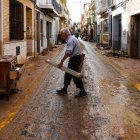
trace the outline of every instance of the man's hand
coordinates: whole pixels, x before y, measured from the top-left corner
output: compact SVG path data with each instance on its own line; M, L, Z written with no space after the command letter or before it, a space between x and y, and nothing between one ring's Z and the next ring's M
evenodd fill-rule
M62 61L56 66L59 68L61 68L63 66L63 62Z

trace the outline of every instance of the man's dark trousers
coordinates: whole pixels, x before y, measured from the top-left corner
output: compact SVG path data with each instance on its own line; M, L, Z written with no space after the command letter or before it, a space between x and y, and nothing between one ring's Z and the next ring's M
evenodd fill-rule
M64 80L64 86L68 87L66 86L70 85L70 84L72 77L77 88L83 88L83 84L82 79L80 79L76 77L71 75L72 74L65 73ZM76 55L78 56L71 57L68 63L68 68L69 68L78 72L80 72L80 66L81 62L82 58L81 60L81 55Z

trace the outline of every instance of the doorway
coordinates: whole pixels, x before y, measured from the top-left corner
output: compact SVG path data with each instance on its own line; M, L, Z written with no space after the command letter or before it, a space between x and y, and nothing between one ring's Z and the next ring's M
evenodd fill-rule
M40 13L38 12L36 13L37 27L37 53L40 53Z
M51 42L52 30L52 23L47 21L46 23L47 29L46 27L47 31L46 30L47 34L47 45L51 45L49 44L53 42Z
M140 16L138 16L138 58L140 58Z
M130 57L133 58L140 58L140 37L139 39L140 35L140 15L136 15L134 16L131 17L131 22L130 37Z
M122 25L121 21L122 23L121 15L116 15L118 16L114 16L113 19L113 27L112 31L113 29L112 34L112 45L114 50L121 50L121 44L122 40L121 42L122 37L121 39L122 35Z
M26 7L26 32L27 46L27 56L32 56L32 52L33 54L32 49L33 44L32 35L32 9L31 9L28 7Z

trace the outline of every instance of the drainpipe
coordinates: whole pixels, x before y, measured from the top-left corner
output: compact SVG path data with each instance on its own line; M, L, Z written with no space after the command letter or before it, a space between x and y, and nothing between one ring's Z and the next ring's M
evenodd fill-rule
M0 10L1 8L0 15L0 54L1 56L4 55L3 48L3 19L2 21L3 17L3 4L1 0L0 3Z
M36 29L35 27L36 23L35 25L36 19L36 14L35 10L36 4L36 0L34 2L34 59L35 57L35 29Z
M37 0L31 0L34 4L34 59L35 57L35 27L36 23L35 25L36 20L35 16L36 17L35 11L36 3Z

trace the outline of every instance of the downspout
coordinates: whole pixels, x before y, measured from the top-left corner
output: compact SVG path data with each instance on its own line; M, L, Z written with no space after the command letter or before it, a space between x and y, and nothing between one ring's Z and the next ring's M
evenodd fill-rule
M34 2L34 59L35 57L35 24L36 20L35 16L35 12L36 0Z
M36 35L35 37L36 30L35 32L36 28L36 23L35 25L36 21L36 14L35 10L36 4L36 0L34 2L34 59L35 57L35 50L36 52L35 48L36 50L35 44Z
M36 5L36 1L38 0L31 0L34 4L34 59L35 57L35 27L36 23L35 25L36 20L35 16L36 17L35 11Z
M3 49L3 19L2 21L3 17L3 5L2 7L3 4L1 0L0 3L0 10L1 8L0 15L0 55L2 56L4 54Z

